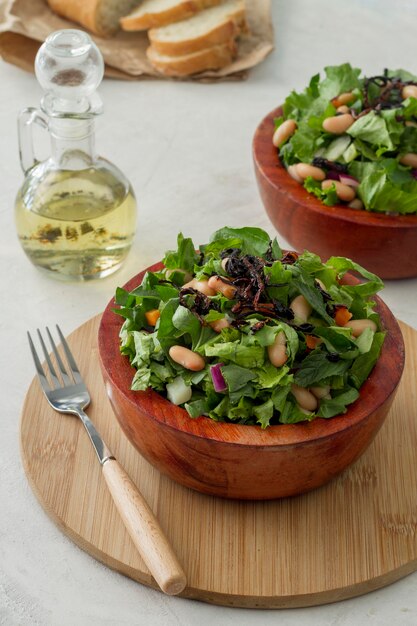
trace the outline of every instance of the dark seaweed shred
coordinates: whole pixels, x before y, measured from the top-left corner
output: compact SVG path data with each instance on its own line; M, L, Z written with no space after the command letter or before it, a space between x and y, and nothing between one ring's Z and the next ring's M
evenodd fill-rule
M325 302L331 300L332 300L332 296L324 289L323 289L320 284L316 279L315 284L315 286L321 294Z
M408 85L416 85L416 81L405 81L398 77L389 77L386 69L383 75L378 75L370 77L364 79L363 94L363 109L357 117L362 116L373 110L377 113L385 109L400 108L403 102L402 93L402 89ZM369 88L372 84L380 89L379 95L370 100Z
M314 157L312 163L314 166L322 168L328 171L334 171L338 173L348 173L348 165L335 161L334 162L324 158L325 157Z
M211 309L218 310L218 306L216 302L212 300L206 295L199 291L190 287L182 288L179 293L179 300L180 304L191 311L199 320L202 325L205 324L203 316L207 314Z
M292 325L292 327L296 330L306 334L312 334L314 330L314 325L309 323L304 323L300 325Z
M281 263L285 265L293 265L297 260L299 255L295 252L293 251L289 251L291 252L287 252L281 260Z

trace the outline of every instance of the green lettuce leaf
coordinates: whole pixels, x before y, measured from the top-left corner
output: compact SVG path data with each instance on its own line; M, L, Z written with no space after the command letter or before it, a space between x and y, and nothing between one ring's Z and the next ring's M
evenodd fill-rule
M248 369L234 364L229 364L221 367L221 371L230 392L235 392L244 388L246 384L256 378L256 374Z
M382 146L393 150L394 145L385 119L381 116L377 115L373 110L367 114L357 119L350 128L346 131L350 136L360 139L378 147Z
M191 418L195 418L199 417L208 413L208 404L206 398L200 398L198 399L184 404L184 408L186 409L188 413Z
M274 407L271 397L263 403L254 407L253 409L253 413L256 418L257 423L259 423L264 430L269 424L274 412Z
M321 96L327 100L330 100L342 93L352 91L357 88L361 88L362 82L359 77L361 70L353 67L348 63L337 66L331 66L325 67L326 78L319 84L318 89Z
M280 423L287 424L295 424L300 422L309 421L315 418L314 413L307 414L299 408L295 400L290 393L288 396L280 416Z
M179 233L177 240L177 251L168 251L163 260L165 267L169 269L182 269L192 273L194 265L198 260L198 256L195 251L195 247L191 238L184 238L183 234Z
M265 352L264 347L257 345L245 345L244 343L236 341L236 342L217 343L212 345L206 345L205 350L206 357L216 357L220 361L224 360L233 362L244 368L253 368L260 367L264 364Z
M349 271L355 272L368 282L362 282L356 285L343 285L342 289L350 294L359 294L363 297L375 294L384 287L384 283L378 276L362 267L361 265L347 258L334 256L329 258L325 265L336 270L338 279L340 279Z
M320 406L317 415L318 417L329 418L343 414L347 411L347 406L355 401L359 398L359 392L354 388L350 387L338 395L331 399L322 399L320 402Z
M298 386L307 387L313 386L332 376L341 375L345 373L349 369L350 363L348 360L341 360L334 362L327 359L328 355L322 352L323 351L313 350L302 362L300 368L294 375L294 381Z
M349 373L349 379L356 389L359 389L368 377L374 366L379 356L385 337L385 332L378 332L374 334L371 349L366 353L361 355L354 361Z
M239 247L243 254L248 254L262 257L267 251L270 245L270 238L268 234L260 228L253 227L237 228L225 227L216 231L210 238L210 243L206 246L199 246L206 254L214 249L211 244L220 242L223 247L221 249L232 247ZM231 241L236 242L231 247L230 243Z
M308 192L312 193L323 202L326 206L333 206L339 203L339 199L336 192L336 186L332 185L331 187L326 189L322 189L321 183L311 177L307 177L304 182L304 187Z

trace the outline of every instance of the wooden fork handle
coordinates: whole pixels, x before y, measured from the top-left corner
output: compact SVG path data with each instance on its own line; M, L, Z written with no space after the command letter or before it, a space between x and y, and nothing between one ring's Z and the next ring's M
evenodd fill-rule
M110 458L102 466L103 474L115 504L127 530L147 567L160 587L166 594L175 595L181 592L186 584L186 576L158 522L151 509L125 471L114 458Z

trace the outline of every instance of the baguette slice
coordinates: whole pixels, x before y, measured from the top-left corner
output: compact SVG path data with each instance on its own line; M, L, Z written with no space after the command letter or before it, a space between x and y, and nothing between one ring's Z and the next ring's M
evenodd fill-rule
M166 76L181 77L187 76L210 69L219 69L231 63L237 52L237 45L232 37L228 42L189 54L180 56L175 56L161 55L151 46L148 48L146 53L149 60L155 68Z
M161 26L186 19L193 16L196 13L209 7L215 6L220 4L223 0L143 0L140 6L130 14L121 18L120 23L122 29L129 31L146 30L150 28Z
M137 7L141 0L47 0L50 7L54 12L65 18L80 24L90 31L100 36L108 37L116 33L120 26L119 21L121 16L125 15Z
M194 52L224 43L237 36L246 23L245 16L245 0L227 0L224 4L201 11L189 19L155 29L151 29L148 33L152 48L160 54L173 56L190 54Z

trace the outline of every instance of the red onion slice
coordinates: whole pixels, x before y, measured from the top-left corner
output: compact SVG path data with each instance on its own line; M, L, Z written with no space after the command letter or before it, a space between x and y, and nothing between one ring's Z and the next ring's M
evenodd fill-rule
M351 187L356 188L359 186L360 182L355 178L354 177L347 174L341 173L339 177L340 182Z
M333 170L329 170L326 174L326 178L329 180L334 180L339 181L340 179L340 175L337 171Z
M215 391L218 392L223 392L227 390L227 385L220 368L225 364L221 363L214 365L210 367L210 372L212 379Z

